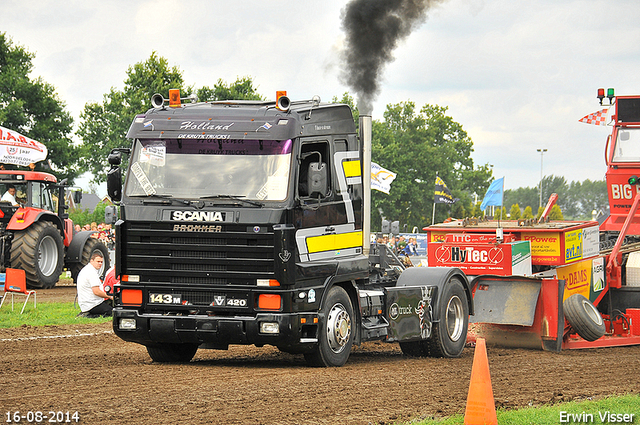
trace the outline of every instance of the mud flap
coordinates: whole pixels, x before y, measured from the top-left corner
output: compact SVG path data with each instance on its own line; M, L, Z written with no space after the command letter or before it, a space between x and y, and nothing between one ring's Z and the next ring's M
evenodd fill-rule
M414 287L403 287L387 288L388 317L389 321L388 342L399 341L411 341L428 339L431 335L432 327L432 309L433 301L437 294L437 287L433 286L418 286Z
M482 337L491 344L508 347L535 348L550 351L561 351L564 326L564 315L562 305L565 280L549 279L535 279L517 276L480 276L473 282L474 292L475 315L470 318L470 337Z

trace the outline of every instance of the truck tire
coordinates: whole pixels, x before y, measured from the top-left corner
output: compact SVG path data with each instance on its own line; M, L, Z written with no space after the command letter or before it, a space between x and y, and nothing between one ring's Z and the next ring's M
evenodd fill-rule
M323 301L321 311L324 312L324 318L318 332L318 343L313 352L304 354L305 360L310 366L323 367L339 367L345 364L350 354L354 336L353 309L351 301L346 291L342 288L338 286L334 286L329 291Z
M460 356L466 343L468 325L469 311L466 293L462 284L457 278L453 277L444 285L438 305L434 308L439 308L439 321L433 324L431 336L428 340L400 342L400 348L405 355L415 357L446 357L451 358Z
M62 237L57 227L52 222L43 221L34 223L25 230L15 233L11 246L10 259L11 267L25 270L27 287L32 288L53 288L58 281L63 267L64 250Z
M198 344L192 344L184 343L186 344L165 343L167 344L149 345L146 346L149 355L153 361L158 362L187 363L191 361L195 354L198 348Z
M469 305L466 293L462 283L457 278L453 277L447 283L441 293L439 302L436 308L440 308L439 315L440 321L433 324L432 335L426 342L427 343L429 355L433 357L443 357L452 358L460 356L465 346L466 342L469 318Z
M567 321L580 337L590 342L598 339L604 335L606 330L603 318L597 309L587 298L580 294L574 294L567 298L563 304L564 314Z
M98 272L101 279L104 279L106 271L110 268L109 252L107 247L99 240L95 238L89 237L85 243L79 263L74 263L71 267L70 266L73 280L77 283L77 277L79 273L86 264L88 264L94 252L100 252L104 258L104 262L102 268Z

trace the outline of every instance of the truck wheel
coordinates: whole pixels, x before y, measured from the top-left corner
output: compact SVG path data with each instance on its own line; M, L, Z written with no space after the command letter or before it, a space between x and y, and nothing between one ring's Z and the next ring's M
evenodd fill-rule
M574 294L567 298L563 304L564 314L567 321L580 337L590 342L598 339L604 335L606 330L603 318L597 309L587 298L580 294Z
M426 356L439 357L457 357L461 354L466 342L468 323L468 304L464 288L458 279L452 278L445 286L441 295L440 302L436 308L440 308L439 315L439 322L433 324L431 337L427 340L400 342L399 344L403 354L413 357L422 357Z
M324 322L321 326L318 332L318 345L313 352L305 354L305 359L310 366L327 367L339 367L345 364L350 354L354 336L353 309L350 299L346 291L342 288L338 286L334 286L329 291L323 302L321 311L325 312Z
M104 279L106 271L108 270L110 266L109 253L108 248L99 240L95 238L89 237L85 243L81 256L80 263L74 263L71 267L70 266L73 280L77 283L77 277L79 273L86 264L88 264L94 252L100 252L104 258L104 262L102 268L98 272L101 279Z
M426 350L430 356L437 357L446 357L451 358L460 356L466 343L469 315L469 306L465 290L461 282L457 278L452 278L444 287L441 294L437 308L439 308L439 321L433 325L431 338L425 341L426 345Z
M165 343L167 344L155 345L147 345L146 347L149 355L153 361L158 362L186 363L191 361L195 354L198 348L198 344L183 344Z
M27 286L33 288L53 288L58 281L62 271L64 251L62 237L56 226L50 222L44 221L34 223L24 231L16 232L11 245L11 267L25 270Z

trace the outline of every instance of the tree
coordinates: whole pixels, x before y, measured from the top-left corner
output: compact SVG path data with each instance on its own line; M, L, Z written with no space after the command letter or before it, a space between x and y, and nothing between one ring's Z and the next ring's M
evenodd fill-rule
M167 60L153 52L148 60L129 67L122 92L112 87L109 93L104 95L103 103L87 103L82 114L78 134L82 141L82 170L90 172L93 176L92 182L105 182L108 169L107 158L113 148L130 148L130 141L126 139L126 133L136 115L144 112L152 107L151 98L153 94L159 93L166 97L170 89L179 89L182 97L186 97L194 93L193 87L185 85L182 72L177 66L170 67ZM228 87L221 79L213 88L203 87L196 92L199 100L228 100L232 98L258 100L262 99L256 92L251 79L245 76Z
M549 213L549 219L552 220L564 220L563 216L562 211L559 205L554 205L551 209Z
M537 208L539 204L539 193L538 188L521 187L512 191L508 189L504 191L504 201L505 205L510 205L517 204L526 208L527 206L532 208Z
M384 121L374 121L372 132L372 161L398 174L391 186L390 195L375 191L372 194L372 227L380 222L378 214L381 209L384 216L397 220L411 228L415 226L420 228L431 223L436 171L445 182L454 196L471 209L471 194L484 192L492 179L489 166L475 168L471 158L472 142L460 124L446 114L447 108L433 105L426 105L416 114L414 102L409 101L393 105L388 105L384 114ZM451 207L441 204L437 210L437 222L451 215Z
M520 219L521 215L520 208L518 204L513 204L510 209L510 219L512 220L516 220Z
M221 78L212 89L206 86L196 91L199 101L241 100L264 100L259 94L257 94L256 89L253 85L252 79L248 77L237 78L236 82L228 86Z
M533 219L534 217L533 215L531 206L527 206L524 210L523 212L522 219Z
M20 133L44 144L48 150L48 159L59 179L68 178L71 183L80 174L77 168L78 151L73 145L71 138L73 120L66 108L65 103L60 100L53 86L45 82L39 77L33 80L28 77L33 69L32 60L36 57L23 47L15 45L5 33L0 33L0 125ZM49 169L43 162L36 164L38 170Z

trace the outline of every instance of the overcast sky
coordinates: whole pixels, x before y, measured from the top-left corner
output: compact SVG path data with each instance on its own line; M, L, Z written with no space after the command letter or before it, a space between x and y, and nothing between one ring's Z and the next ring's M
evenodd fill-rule
M411 100L419 108L429 103L448 107L449 115L462 125L474 142L474 164L492 164L495 178L505 177L505 188L537 187L541 172L541 157L536 149L548 149L543 158L543 175L565 176L567 182L604 179L604 147L610 128L578 123L580 118L601 108L595 96L598 87L613 87L619 95L640 93L640 4L637 0L530 0L448 0L431 7L427 20L402 41L394 52L395 60L385 68L381 89L373 108L373 119L381 119L386 105ZM337 54L344 42L341 16L347 0L225 0L128 0L78 1L0 0L0 30L35 54L33 75L53 85L77 122L86 102L100 102L111 87L122 90L128 66L147 60L153 51L181 69L187 85L213 86L220 77L229 84L240 77L251 76L261 95L273 100L276 90L286 90L291 99L307 99L317 94L326 102L350 89L340 81L341 63Z

